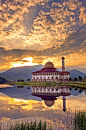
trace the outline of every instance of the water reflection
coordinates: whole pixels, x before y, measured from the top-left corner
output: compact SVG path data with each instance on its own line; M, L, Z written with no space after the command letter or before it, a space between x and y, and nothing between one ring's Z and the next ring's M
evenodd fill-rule
M20 89L23 89L25 87L23 86L16 86Z
M86 107L86 96L85 92L78 89L78 90L71 89L66 87L63 87L63 88L59 86L53 87L29 87L31 89L27 89L28 87L29 86L19 87L18 87L15 85L12 87L1 89L0 90L0 120L6 120L19 118L32 117L43 117L48 120L52 120L51 121L59 124L59 122L61 122L60 124L66 124L64 123L68 120L65 120L65 117L69 111L70 108L72 112L71 113L76 110L84 109L85 111ZM65 114L64 112L65 110Z
M56 101L58 97L61 96L62 96L63 104L63 110L65 113L66 109L66 97L72 94L70 94L70 89L67 87L62 87L56 86L58 87L32 87L32 95L35 96L39 97L44 100L44 103L49 107L53 106L55 102L55 99Z

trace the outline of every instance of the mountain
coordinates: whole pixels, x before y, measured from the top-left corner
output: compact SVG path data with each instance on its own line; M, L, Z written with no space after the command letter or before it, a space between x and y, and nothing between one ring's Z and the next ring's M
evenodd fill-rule
M2 73L0 73L0 76L3 77L4 77L9 80L17 81L18 79L22 79L26 80L30 78L31 80L31 73L35 71L37 71L43 68L43 65L37 65L35 66L28 66L22 67L12 68ZM71 73L70 76L72 78L77 77L77 79L79 75L80 76L84 77L86 74L78 70L74 69L69 71Z
M80 76L84 78L84 77L86 74L78 70L74 69L69 71L71 73L70 76L72 78L73 78L77 77L77 79L79 75Z
M22 79L26 80L30 78L31 80L31 74L32 72L40 70L42 67L43 69L43 65L38 65L34 66L28 66L22 67L12 68L2 73L0 73L0 76L3 77L4 77L9 80L17 81L18 79Z

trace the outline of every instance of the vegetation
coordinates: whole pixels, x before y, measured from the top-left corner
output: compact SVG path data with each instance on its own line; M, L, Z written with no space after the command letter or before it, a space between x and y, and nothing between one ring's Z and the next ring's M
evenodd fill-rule
M32 81L28 82L17 82L14 84L19 85L23 85L36 86L52 86L53 84L53 86L57 85L57 83L52 81L52 82L49 81L45 82L41 82Z
M62 86L67 86L80 88L86 89L86 82L65 82L60 85Z
M18 79L18 82L24 82L24 79Z
M36 121L32 122L29 123L28 120L27 122L23 122L19 124L20 123L15 124L15 126L9 126L11 127L7 130L52 130L52 127L48 126L48 128L45 120L44 122L40 121L38 124Z
M3 77L0 77L0 84L8 83L9 81Z
M77 111L79 112L75 112L75 117L74 122L75 126L75 130L86 130L86 112Z

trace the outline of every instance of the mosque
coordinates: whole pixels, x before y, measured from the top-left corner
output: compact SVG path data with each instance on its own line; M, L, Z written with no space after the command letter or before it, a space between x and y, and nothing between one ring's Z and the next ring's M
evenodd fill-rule
M61 67L62 71L58 71L55 67L54 69L54 64L51 62L49 62L45 63L44 68L42 68L42 69L38 71L32 72L32 81L58 81L56 82L61 81L65 81L65 82L69 80L70 74L68 71L65 71L65 58L64 57L60 58L62 59L62 69Z
M60 97L61 95L63 102L63 110L65 113L66 109L66 97L70 95L71 95L70 90L68 87L63 87L58 86L54 87L32 87L32 94L31 95L39 97L44 100L45 105L48 107L50 107L54 105L56 99L57 101L58 97Z

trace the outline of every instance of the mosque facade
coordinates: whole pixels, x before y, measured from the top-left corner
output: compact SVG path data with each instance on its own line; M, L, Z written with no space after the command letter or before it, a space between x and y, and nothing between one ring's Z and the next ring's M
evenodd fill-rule
M63 110L65 113L66 109L66 97L70 96L71 95L70 90L68 87L62 87L58 86L52 87L44 87L40 86L42 87L38 86L40 87L32 87L32 95L35 96L39 97L43 100L44 100L45 105L48 107L50 107L54 105L56 99L57 101L58 97L60 97L61 95L63 102Z
M41 69L41 70L33 72L32 75L32 81L58 81L56 82L61 81L68 81L70 76L70 73L67 71L65 71L65 58L64 57L60 58L62 59L62 68L61 69L63 70L59 71L55 68L53 63L51 62L49 62L45 63L44 68Z

